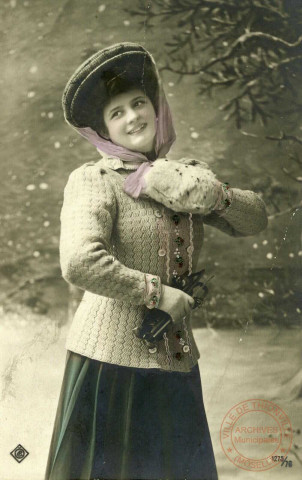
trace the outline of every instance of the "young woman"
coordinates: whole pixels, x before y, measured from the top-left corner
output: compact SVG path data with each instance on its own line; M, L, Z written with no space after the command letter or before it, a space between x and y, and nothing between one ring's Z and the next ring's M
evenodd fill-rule
M61 218L60 256L63 278L85 291L70 328L66 344L67 356L64 376L49 454L45 480L106 479L116 480L153 479L213 480L218 477L204 408L198 362L199 354L190 325L190 312L195 302L191 296L171 284L183 274L194 272L203 240L203 223L208 223L232 235L252 235L266 227L265 208L260 198L252 192L232 189L218 181L205 164L198 160L181 159L178 163L165 158L175 138L171 115L152 56L142 46L132 43L121 43L98 52L80 66L68 82L63 95L63 107L66 121L98 149L102 157L99 161L86 163L71 173L65 190ZM147 312L165 311L172 319L160 340L149 349L137 334Z

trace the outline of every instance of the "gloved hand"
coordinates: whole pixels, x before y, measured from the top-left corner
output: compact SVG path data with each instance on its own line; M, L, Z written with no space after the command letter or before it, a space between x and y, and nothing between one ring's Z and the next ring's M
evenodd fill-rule
M170 315L172 319L173 323L179 323L183 318L189 314L195 303L194 299L191 296L179 289L162 284L161 289L161 295L158 307L159 309L164 311Z

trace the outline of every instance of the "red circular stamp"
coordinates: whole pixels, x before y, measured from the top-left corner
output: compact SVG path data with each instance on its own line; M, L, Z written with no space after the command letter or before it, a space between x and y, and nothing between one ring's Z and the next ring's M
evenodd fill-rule
M236 466L242 469L253 471L262 471L267 470L281 464L286 461L287 454L291 447L293 435L291 423L289 418L283 410L276 404L268 400L256 399L250 399L241 402L231 408L224 417L220 430L220 439L223 451L231 462Z

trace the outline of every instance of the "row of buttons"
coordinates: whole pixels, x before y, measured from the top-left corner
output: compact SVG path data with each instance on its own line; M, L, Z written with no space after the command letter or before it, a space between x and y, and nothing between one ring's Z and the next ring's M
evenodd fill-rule
M162 257L166 255L166 250L162 248L161 247L158 251L158 256ZM155 215L157 218L161 218L163 216L160 210L155 210ZM187 253L190 255L191 252L192 254L193 248L192 246L188 246L186 249Z
M166 255L166 250L162 248L158 250L158 256L162 257ZM190 252L194 249L190 246L189 245L186 249L187 253L190 254Z
M190 349L188 345L184 345L182 348L182 349L184 353L188 353ZM157 347L153 347L148 349L150 354L156 353L157 351Z

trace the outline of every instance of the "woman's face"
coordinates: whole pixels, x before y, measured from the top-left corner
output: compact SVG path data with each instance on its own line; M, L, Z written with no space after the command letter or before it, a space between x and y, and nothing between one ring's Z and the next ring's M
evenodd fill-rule
M143 91L139 89L135 89L119 94L113 97L106 105L104 109L104 122L107 128L110 139L113 143L124 147L130 150L145 153L152 151L154 144L156 132L156 116L154 108L149 98L145 95Z

